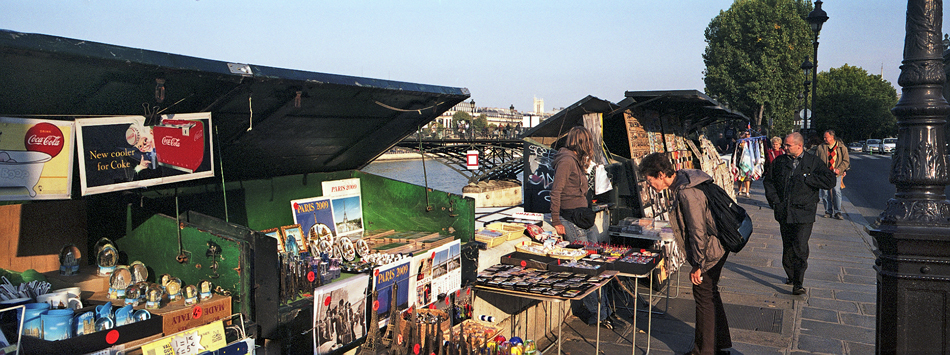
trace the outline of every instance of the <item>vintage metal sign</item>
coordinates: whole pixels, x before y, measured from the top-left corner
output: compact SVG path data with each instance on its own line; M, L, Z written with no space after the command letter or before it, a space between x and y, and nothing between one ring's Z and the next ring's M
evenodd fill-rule
M145 116L129 116L81 119L75 119L76 126L80 169L81 193L85 195L124 190L203 178L213 176L213 157L210 113L163 115L156 125L147 125Z
M69 199L72 185L72 171L74 126L71 121L61 121L0 117L0 201L18 200Z

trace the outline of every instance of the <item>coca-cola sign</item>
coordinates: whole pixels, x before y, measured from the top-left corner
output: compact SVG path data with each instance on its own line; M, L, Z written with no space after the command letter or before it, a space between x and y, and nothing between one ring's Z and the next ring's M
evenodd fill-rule
M35 125L30 128L24 138L26 149L30 151L37 151L49 154L52 157L56 157L63 149L65 140L62 132L56 125L44 122Z
M165 146L177 147L181 147L181 143L180 138L168 136L164 136L161 140L161 144Z

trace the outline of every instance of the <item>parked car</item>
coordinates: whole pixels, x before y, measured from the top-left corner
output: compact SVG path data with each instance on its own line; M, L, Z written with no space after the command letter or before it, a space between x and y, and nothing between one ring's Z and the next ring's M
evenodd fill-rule
M866 153L880 153L880 146L883 140L879 139L869 139L867 140L866 140L864 145L862 151Z
M897 138L884 138L881 143L880 146L880 152L883 153L892 153L896 148Z
M848 148L849 152L859 152L863 151L863 142L853 142L848 144Z

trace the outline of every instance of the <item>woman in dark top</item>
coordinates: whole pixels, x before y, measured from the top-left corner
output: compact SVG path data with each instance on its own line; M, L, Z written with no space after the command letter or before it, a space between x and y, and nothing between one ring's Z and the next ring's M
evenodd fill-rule
M550 194L551 222L559 235L563 235L566 240L573 242L600 242L597 231L590 226L583 228L577 224L582 222L576 220L574 210L590 207L589 194L588 171L591 164L593 149L593 140L590 131L583 127L573 127L567 135L565 146L560 148L554 159L553 164L555 170L553 182ZM603 327L613 329L614 325L610 317L612 313L604 294L600 297L601 309L599 317L594 317L598 312L598 301L597 292L593 292L578 302L571 302L575 315L582 319L587 319L588 324L596 324L599 318Z

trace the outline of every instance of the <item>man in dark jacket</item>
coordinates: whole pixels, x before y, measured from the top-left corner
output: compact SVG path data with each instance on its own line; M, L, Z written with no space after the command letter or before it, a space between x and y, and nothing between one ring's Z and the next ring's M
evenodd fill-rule
M779 222L783 243L783 266L787 275L786 284L793 285L792 293L796 295L806 294L803 284L804 273L807 268L807 259L809 254L808 243L816 215L819 189L831 189L836 182L836 175L816 156L804 150L804 139L800 133L794 132L785 137L784 144L787 153L774 159L771 169L763 180L767 200L773 209L775 219Z

